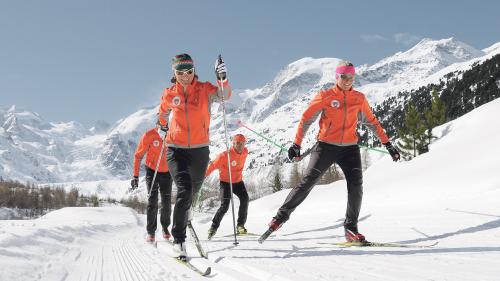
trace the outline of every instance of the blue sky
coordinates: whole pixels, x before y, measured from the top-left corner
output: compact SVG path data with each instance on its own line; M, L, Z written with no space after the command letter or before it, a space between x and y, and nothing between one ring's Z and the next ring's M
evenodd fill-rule
M348 59L356 64L373 63L398 51L405 51L426 36L435 39L453 37L478 49L482 49L500 41L500 2L496 1L283 1L208 1L196 0L186 1L74 0L14 1L0 0L0 106L16 105L39 113L48 121L78 121L88 125L99 119L112 123L142 107L154 105L159 102L162 89L170 84L170 58L176 54L186 52L192 55L201 80L214 81L213 64L218 54L222 54L227 63L230 82L234 88L257 88L271 80L283 66L303 57L332 57Z

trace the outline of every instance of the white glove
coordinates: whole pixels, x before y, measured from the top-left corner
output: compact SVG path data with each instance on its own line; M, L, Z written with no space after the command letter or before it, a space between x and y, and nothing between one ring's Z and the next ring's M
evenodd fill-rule
M226 78L227 69L225 64L220 55L219 57L215 63L215 70L216 76L218 80L225 80Z

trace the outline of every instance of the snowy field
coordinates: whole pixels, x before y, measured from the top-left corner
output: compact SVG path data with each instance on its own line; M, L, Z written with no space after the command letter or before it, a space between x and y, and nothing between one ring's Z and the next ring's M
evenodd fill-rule
M263 244L258 244L255 237L243 237L235 248L233 238L223 236L232 233L231 213L226 215L216 236L209 242L205 238L213 213L196 214L194 224L209 255L208 261L199 258L193 243L188 240L188 254L193 256L193 264L212 266L212 273L208 278L199 276L168 257L168 244L161 241L156 249L144 243L145 217L127 208L116 207L102 208L64 208L33 221L0 221L0 280L381 280L496 280L500 280L500 150L500 130L485 128L500 110L500 98L452 122L441 126L435 132L439 138L431 147L431 151L409 162L393 163L387 156L376 163L366 171L364 181L364 200L359 224L360 230L370 241L424 244L439 243L431 248L346 248L324 245L319 242L343 242L343 216L346 204L346 190L344 181L324 186L317 186L284 226ZM251 202L247 227L250 232L262 233L290 190L285 190Z

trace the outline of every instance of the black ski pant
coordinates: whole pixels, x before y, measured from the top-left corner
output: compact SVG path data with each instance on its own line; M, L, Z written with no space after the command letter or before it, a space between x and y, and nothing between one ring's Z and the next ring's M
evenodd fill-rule
M146 166L146 182L149 195L147 209L147 225L146 227L148 234L153 235L155 234L157 227L158 199L158 192L160 193L161 197L160 222L164 231L166 231L170 224L172 179L169 172L158 172L155 179L155 184L152 185L154 174L154 170Z
M177 196L174 208L172 230L172 235L174 238L174 242L179 243L184 242L186 237L186 230L188 219L188 213L192 204L193 195L197 193L200 189L204 180L204 176L209 162L209 149L206 145L205 147L187 149L183 148L168 147L166 154L169 170L177 189Z
M312 150L310 159L306 173L299 185L292 189L285 201L278 211L274 218L279 223L285 223L289 218L291 213L303 202L319 179L332 164L337 163L344 173L347 183L348 198L347 207L344 224L345 228L357 231L357 226L361 205L363 193L362 183L363 183L360 151L358 145L346 146L341 146L333 145L322 142L317 142Z
M239 198L240 203L239 207L237 225L242 225L242 226L246 223L249 203L249 197L245 186L243 181L235 183L232 184L233 193ZM219 197L221 201L221 204L214 217L212 221L212 227L217 229L219 226L221 221L229 208L231 196L230 185L228 182L224 182L220 181L220 190Z

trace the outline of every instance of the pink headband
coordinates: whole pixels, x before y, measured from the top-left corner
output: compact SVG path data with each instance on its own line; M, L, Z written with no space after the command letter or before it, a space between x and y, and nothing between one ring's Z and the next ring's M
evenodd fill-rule
M339 74L355 74L355 70L354 66L340 66L336 68L336 73Z

